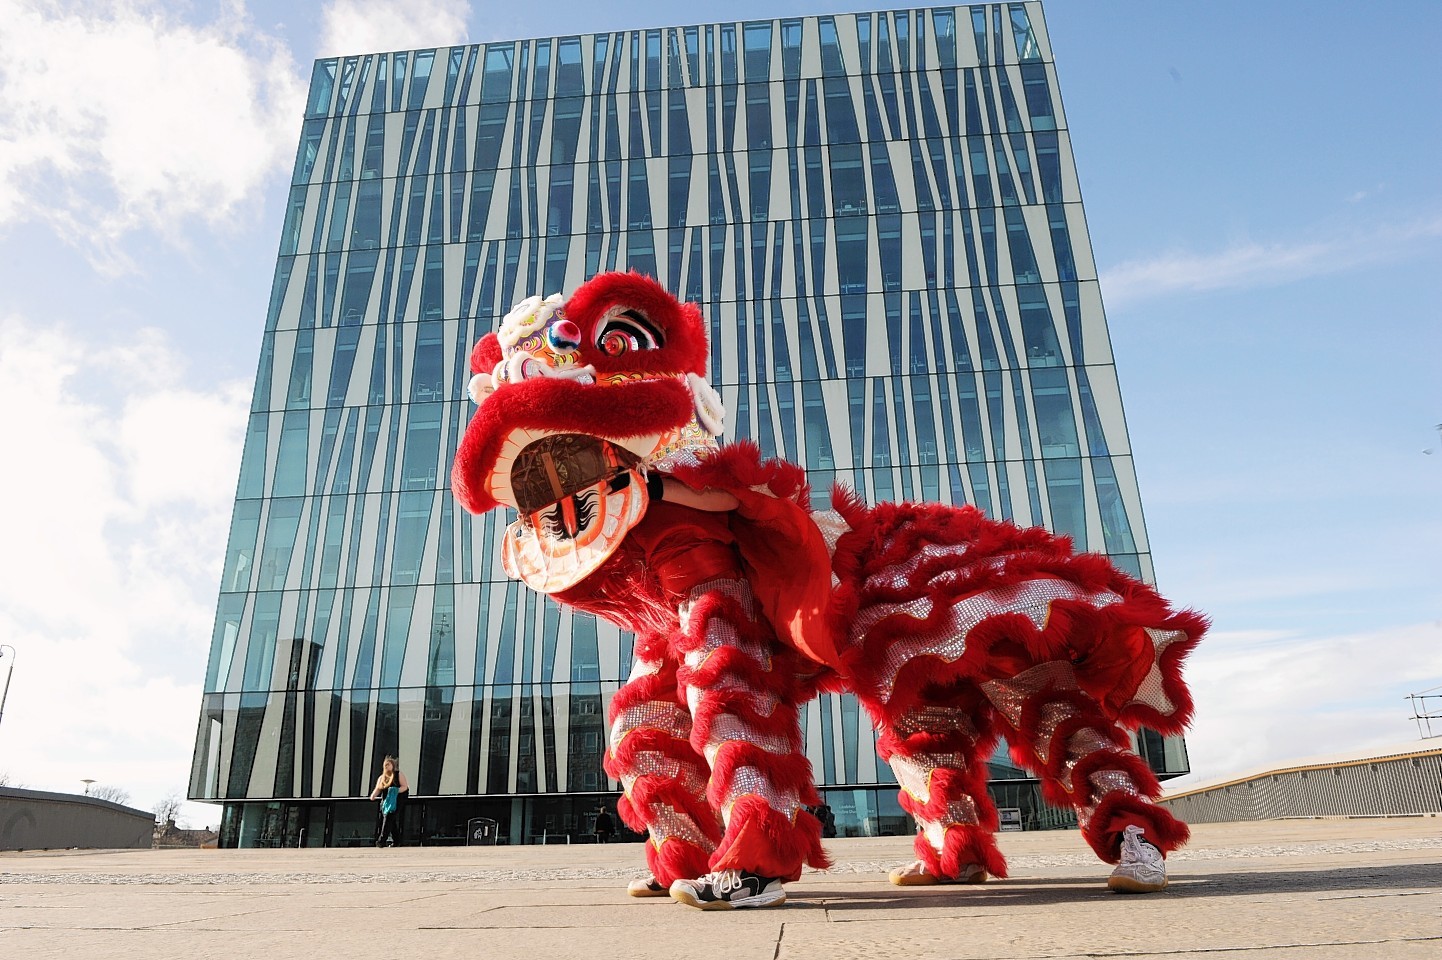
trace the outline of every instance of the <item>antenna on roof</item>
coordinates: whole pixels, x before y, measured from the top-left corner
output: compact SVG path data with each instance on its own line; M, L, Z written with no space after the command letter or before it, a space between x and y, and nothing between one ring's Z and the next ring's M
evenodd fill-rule
M1433 737L1432 721L1436 720L1442 723L1442 692L1442 685L1416 693L1407 695L1406 699L1411 701L1413 713L1412 719L1417 720L1420 738L1424 739Z

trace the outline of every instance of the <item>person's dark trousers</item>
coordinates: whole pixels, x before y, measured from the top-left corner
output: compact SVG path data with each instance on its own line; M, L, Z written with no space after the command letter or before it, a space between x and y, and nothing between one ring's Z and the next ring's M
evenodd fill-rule
M382 814L380 826L376 842L376 847L400 845L400 819L399 810L386 814Z

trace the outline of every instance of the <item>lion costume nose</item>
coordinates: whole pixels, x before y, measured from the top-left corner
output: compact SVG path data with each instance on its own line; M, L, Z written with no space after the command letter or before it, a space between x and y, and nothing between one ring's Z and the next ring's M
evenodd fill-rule
M569 320L563 319L551 325L547 332L547 337L552 348L559 352L568 352L579 347L581 340L581 333L576 324Z

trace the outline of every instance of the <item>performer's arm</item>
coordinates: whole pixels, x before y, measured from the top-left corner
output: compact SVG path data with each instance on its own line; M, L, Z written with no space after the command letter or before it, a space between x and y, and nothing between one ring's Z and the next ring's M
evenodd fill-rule
M660 500L708 512L724 512L736 509L739 505L739 500L727 492L711 488L696 491L676 479L653 473L647 476L648 494L652 500Z

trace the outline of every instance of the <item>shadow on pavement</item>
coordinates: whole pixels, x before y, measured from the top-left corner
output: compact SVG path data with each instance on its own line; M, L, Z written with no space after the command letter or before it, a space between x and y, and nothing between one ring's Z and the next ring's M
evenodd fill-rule
M1401 894L1411 890L1432 891L1442 889L1442 870L1436 862L1311 871L1241 872L1232 874L1174 875L1168 888L1161 893L1145 895L1145 899L1250 896L1280 894L1305 895L1314 900ZM946 906L971 909L1011 905L1040 906L1120 897L1106 888L1104 876L1060 878L1004 880L973 886L914 888L910 891L880 894L873 892L836 890L819 893L798 890L790 895L792 906L813 905L839 912L854 909L873 910L884 905L903 909L933 909Z

